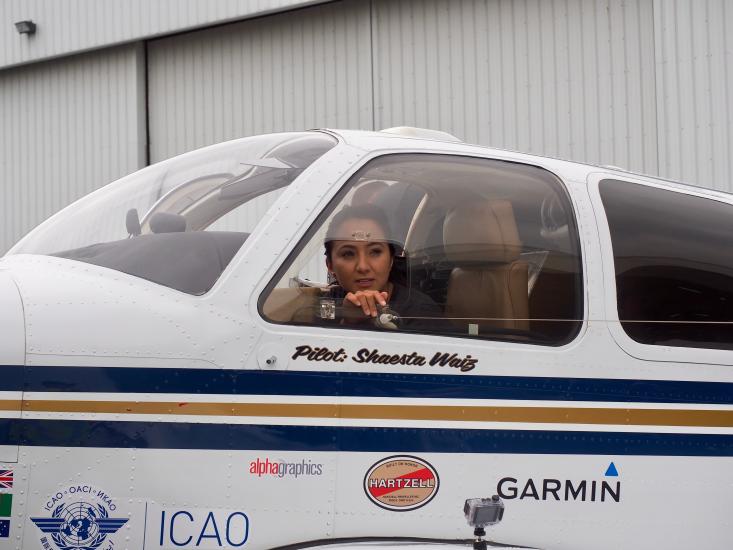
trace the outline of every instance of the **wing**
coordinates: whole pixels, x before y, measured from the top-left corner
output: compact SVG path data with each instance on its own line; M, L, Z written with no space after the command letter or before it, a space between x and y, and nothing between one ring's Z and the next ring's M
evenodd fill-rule
M42 532L47 533L58 533L62 524L64 523L64 520L59 518L44 518L30 518L37 526Z
M99 518L95 520L99 528L100 534L113 534L123 526L128 520L128 518Z

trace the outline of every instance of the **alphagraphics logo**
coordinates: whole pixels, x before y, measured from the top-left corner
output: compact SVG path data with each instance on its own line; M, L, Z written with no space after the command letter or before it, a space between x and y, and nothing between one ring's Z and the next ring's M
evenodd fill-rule
M249 473L261 477L265 476L282 478L287 477L297 478L303 476L321 476L323 472L323 464L313 462L309 459L304 459L299 462L287 462L281 459L276 459L272 460L268 458L260 459L259 457L254 461L250 462Z
M104 492L89 485L73 485L49 497L44 509L51 512L51 517L34 517L30 518L44 534L49 535L58 550L98 550L111 550L115 544L107 537L114 535L129 519L110 517L110 512L114 512L117 507L111 497ZM39 539L44 550L50 550L53 546L46 535Z

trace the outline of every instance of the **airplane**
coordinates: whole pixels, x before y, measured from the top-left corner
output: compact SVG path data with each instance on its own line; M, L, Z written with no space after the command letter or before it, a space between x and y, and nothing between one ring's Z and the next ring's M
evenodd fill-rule
M467 144L441 131L400 127L379 132L322 130L253 136L206 147L144 168L78 200L32 230L0 260L0 391L0 549L72 550L227 548L395 548L512 546L554 549L682 548L729 549L732 543L733 472L733 195L620 170ZM345 284L344 265L356 256L358 277ZM361 254L389 260L372 273ZM368 297L365 312L349 301Z

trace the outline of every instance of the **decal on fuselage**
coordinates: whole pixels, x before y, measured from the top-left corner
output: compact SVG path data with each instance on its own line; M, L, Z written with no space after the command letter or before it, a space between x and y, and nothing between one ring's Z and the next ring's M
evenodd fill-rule
M349 358L355 363L362 364L448 367L457 369L461 372L469 372L477 366L479 360L469 354L465 356L452 353L437 351L430 358L414 351L409 353L384 353L378 349L361 348ZM342 348L335 350L325 347L313 347L309 345L301 345L296 347L291 357L294 361L300 358L313 362L323 362L344 363L349 357L348 353Z
M44 535L39 539L44 550L49 550L55 547L59 550L110 550L115 546L111 538L128 521L127 517L110 517L110 513L115 514L117 506L114 500L104 491L88 484L76 484L67 487L49 496L43 508L52 515L48 516L30 518Z
M249 473L258 477L297 478L303 476L321 476L323 473L323 464L304 459L297 462L290 462L280 459L261 458L257 457L255 460L250 462L249 469Z
M536 478L532 477L522 478L506 476L497 481L496 492L501 498L509 500L517 499L522 500L528 499L533 500L570 502L568 501L591 502L621 502L621 483L616 465L612 461L605 471L604 477L613 479L586 479Z
M212 549L225 548L242 548L248 542L250 535L250 521L248 515L240 510L179 507L166 507L150 506L147 512L147 523L150 527L144 546L145 550L183 548Z
M0 539L9 538L10 534L10 524L12 515L13 503L13 494L12 492L14 480L14 474L13 470L3 466L0 470Z
M372 465L367 472L364 479L364 489L367 496L373 503L382 508L393 511L407 511L416 509L426 505L435 497L439 488L439 478L436 470L427 462L417 457L404 455L387 457Z

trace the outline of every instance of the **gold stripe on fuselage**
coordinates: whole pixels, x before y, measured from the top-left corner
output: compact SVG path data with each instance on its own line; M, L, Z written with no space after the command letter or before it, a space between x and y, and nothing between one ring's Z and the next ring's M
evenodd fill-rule
M591 424L705 427L733 427L733 410L655 409L570 407L473 406L342 404L242 403L86 401L24 400L23 412L132 414L165 415L255 417L309 418L327 418L393 420L454 421L524 423ZM19 410L16 408L6 408L0 403L2 410Z

